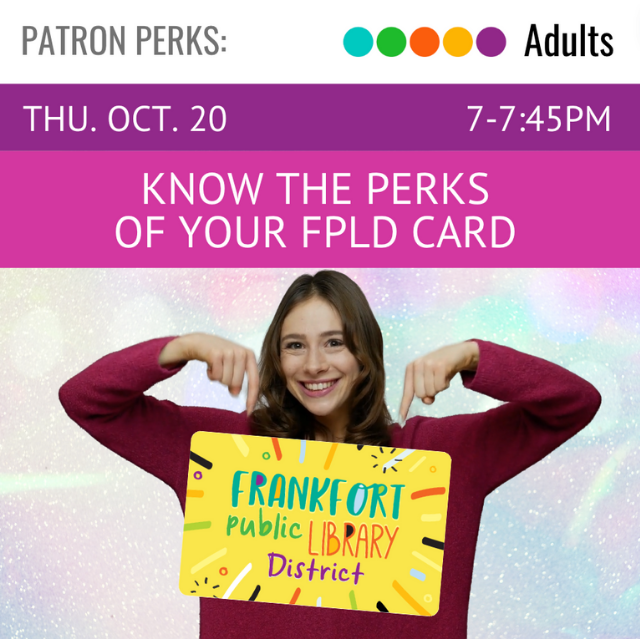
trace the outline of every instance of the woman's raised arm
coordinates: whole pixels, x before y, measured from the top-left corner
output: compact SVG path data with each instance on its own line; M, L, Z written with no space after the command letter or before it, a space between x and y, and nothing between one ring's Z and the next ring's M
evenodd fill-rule
M454 464L474 467L482 476L478 478L487 493L544 457L587 425L594 417L600 405L600 394L590 383L571 372L549 361L489 342L477 340L466 344L477 344L478 354L474 364L460 369L461 376L465 387L503 402L501 406L482 413L450 416L436 419L423 417L413 418L407 422L405 438L407 445L416 448L457 451ZM430 361L440 350L424 357Z
M257 380L257 369L253 369L254 361L244 348L225 340L204 334L192 334L179 338L162 338L145 342L105 356L72 378L61 387L59 394L60 400L69 417L109 449L163 480L176 490L186 482L186 469L188 465L190 440L193 433L202 430L235 433L248 432L248 422L245 415L202 407L181 407L169 401L161 401L144 394L150 387L176 374L187 361L194 359L209 363L209 378L228 384L233 392L239 393L243 380L238 371L241 361L253 371L249 374L252 397L256 396Z

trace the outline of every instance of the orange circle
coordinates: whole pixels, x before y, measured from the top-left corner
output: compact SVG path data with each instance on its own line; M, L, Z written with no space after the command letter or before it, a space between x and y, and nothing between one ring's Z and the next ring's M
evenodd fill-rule
M228 570L226 567L222 567L219 569L219 573L224 576L226 576L228 572Z
M422 57L428 57L434 54L439 49L440 41L438 34L432 29L428 27L421 27L414 31L410 38L410 47L415 54Z
M448 54L455 57L461 57L466 55L471 51L473 44L473 38L469 31L460 27L454 27L446 32L443 39L443 45Z
M436 470L437 470L435 466L431 466L430 469L430 471L433 472L431 473L436 472Z

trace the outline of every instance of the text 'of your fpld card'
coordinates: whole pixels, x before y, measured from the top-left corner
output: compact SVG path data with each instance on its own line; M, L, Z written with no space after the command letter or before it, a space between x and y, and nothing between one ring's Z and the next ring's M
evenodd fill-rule
M192 436L180 575L180 591L186 595L275 603L431 616L439 609L451 464L450 455L441 452L199 432Z

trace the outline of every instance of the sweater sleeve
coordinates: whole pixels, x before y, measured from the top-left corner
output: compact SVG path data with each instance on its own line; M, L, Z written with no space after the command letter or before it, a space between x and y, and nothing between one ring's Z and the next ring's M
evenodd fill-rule
M486 494L543 458L587 425L594 417L600 405L601 399L599 392L587 381L557 365L537 357L525 354L510 348L476 339L480 349L479 365L476 372L462 372L462 379L465 387L504 402L501 406L483 413L439 419L440 429L452 427L451 437L461 438L460 449L466 464L472 464L479 469L478 480L484 484ZM413 435L414 444L420 440L419 427ZM424 427L429 430L428 420Z
M157 364L161 349L173 338L162 338L142 343L105 356L66 382L59 391L59 398L68 416L102 444L124 458L159 478L176 490L185 483L191 435L198 430L231 431L235 415L224 411L198 407L181 407L169 401L160 401L143 393L150 387L180 371L181 367L168 370Z

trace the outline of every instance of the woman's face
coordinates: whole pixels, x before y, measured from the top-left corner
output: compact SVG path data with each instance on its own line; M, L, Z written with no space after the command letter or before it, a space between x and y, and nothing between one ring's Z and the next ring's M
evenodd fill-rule
M281 365L285 376L288 390L299 402L337 437L343 437L350 418L352 394L361 365L345 344L342 321L335 308L321 298L314 297L294 307L286 317L282 326L280 348Z

